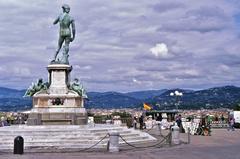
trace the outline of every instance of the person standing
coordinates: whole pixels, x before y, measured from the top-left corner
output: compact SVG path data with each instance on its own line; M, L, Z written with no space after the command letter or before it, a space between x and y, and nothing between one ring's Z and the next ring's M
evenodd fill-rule
M182 123L182 121L181 117L182 119L181 114L179 114L176 119L176 122L179 128L180 132L180 133L184 133L184 131Z
M143 126L144 121L144 118L142 114L141 117L139 119L140 126L140 130L144 130L143 129L144 124Z
M208 131L208 134L206 135L211 136L211 129L212 119L210 115L208 115L207 118L207 123L206 127Z
M236 129L234 127L235 121L234 117L230 117L229 122L229 129L227 130L231 130L234 131Z
M137 129L137 117L135 116L134 115L133 124L134 129Z
M5 117L1 117L0 126L1 127L8 126L8 124L6 120L5 121Z

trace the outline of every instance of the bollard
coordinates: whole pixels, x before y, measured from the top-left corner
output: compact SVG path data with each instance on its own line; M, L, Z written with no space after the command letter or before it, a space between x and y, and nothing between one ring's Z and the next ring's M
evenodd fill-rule
M177 125L177 124L176 122L174 126L172 126L171 131L171 141L172 139L171 143L174 145L176 145L180 144L179 128Z
M114 132L110 132L109 134L110 138L109 136L108 151L111 152L119 152L119 132L113 131Z
M19 136L17 136L14 140L14 152L12 153L17 154L23 154L24 152L24 141L23 137Z
M172 132L170 127L170 133L168 138L169 146L172 146Z
M112 123L112 121L110 120L106 120L106 124L108 125Z
M190 131L190 127L188 127L188 144L190 144L190 134L191 136Z
M158 123L158 127L160 134L161 137L162 135L161 123Z

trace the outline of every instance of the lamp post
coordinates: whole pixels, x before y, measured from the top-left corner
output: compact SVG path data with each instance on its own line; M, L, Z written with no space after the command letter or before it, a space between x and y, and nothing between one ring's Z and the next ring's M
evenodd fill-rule
M156 103L156 105L160 110L160 104L158 103Z
M183 94L183 93L176 90L175 92L171 92L170 95L171 96L173 97L174 95L176 98L176 103L175 103L177 111L178 111L178 107L180 103L178 102L180 102L178 98L184 95Z

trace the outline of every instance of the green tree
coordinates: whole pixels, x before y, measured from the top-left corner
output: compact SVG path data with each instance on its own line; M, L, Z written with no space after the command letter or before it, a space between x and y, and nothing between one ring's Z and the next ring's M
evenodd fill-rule
M234 107L235 112L236 111L240 111L240 103L237 103Z
M120 116L122 118L126 118L131 117L131 114L127 112L123 111L125 112L114 112L113 111L112 116Z

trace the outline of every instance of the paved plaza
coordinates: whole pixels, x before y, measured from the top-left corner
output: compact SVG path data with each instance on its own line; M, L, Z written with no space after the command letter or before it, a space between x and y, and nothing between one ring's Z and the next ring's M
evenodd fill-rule
M64 153L26 153L22 155L4 154L5 153L0 154L0 159L82 159L142 159L201 159L240 159L240 130L232 131L228 131L224 129L214 129L211 136L191 136L191 144L183 144L178 146L159 148L132 149L126 149L122 150L118 153L98 152L86 152ZM182 140L187 140L187 136L185 134L181 134Z

